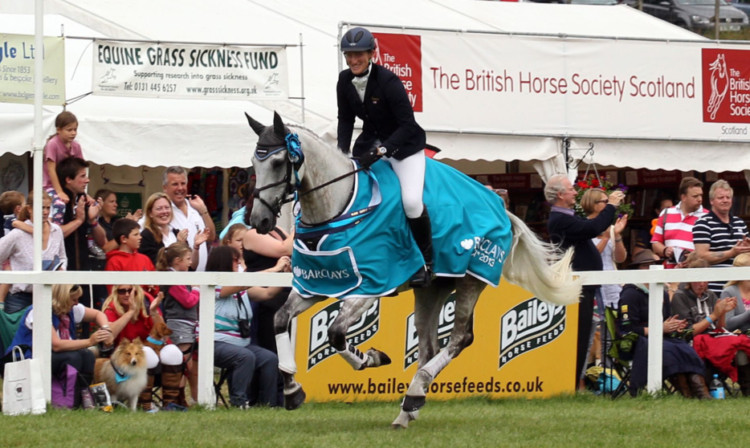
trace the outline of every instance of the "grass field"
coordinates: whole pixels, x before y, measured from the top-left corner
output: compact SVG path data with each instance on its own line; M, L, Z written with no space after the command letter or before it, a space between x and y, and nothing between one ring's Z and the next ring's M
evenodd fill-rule
M428 401L419 418L406 430L392 430L390 424L397 414L397 403L311 403L294 412L277 409L254 409L246 411L218 409L214 411L192 409L186 413L135 414L119 408L115 413L53 410L42 416L0 417L0 444L4 447L39 446L74 447L185 447L202 446L225 447L503 447L521 446L538 447L682 447L744 443L750 438L748 415L750 400L741 398L712 401L687 400L677 396L610 399L591 395L579 395L540 400L491 400L479 398L444 402Z

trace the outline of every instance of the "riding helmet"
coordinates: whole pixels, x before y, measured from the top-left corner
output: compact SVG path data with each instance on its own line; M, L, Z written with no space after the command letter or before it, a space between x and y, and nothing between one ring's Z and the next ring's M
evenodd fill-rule
M341 52L354 51L367 51L375 49L375 37L367 29L360 27L356 27L347 31L341 41Z

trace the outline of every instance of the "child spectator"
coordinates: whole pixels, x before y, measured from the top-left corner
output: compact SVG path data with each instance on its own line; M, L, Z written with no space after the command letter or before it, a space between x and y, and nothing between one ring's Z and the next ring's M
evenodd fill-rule
M2 214L3 226L0 232L0 239L14 229L13 224L17 219L18 215L25 204L25 199L22 193L13 190L4 192L0 196L0 211ZM3 304L10 288L10 284L0 284L0 304ZM10 265L8 261L2 264L2 270L10 270Z
M43 187L45 192L52 197L51 219L55 223L62 226L65 207L73 198L63 190L64 184L64 179L60 179L57 173L57 166L60 161L69 157L77 157L83 159L81 147L75 140L78 128L78 122L76 116L68 111L62 111L55 119L56 134L50 136L44 149Z
M198 286L176 285L160 287L164 294L163 308L166 324L172 331L171 339L185 355L184 359L186 366L193 399L197 401L197 370L195 365L193 348L196 342L196 330L199 317L198 310L200 295L200 290ZM157 259L157 271L169 271L186 272L191 269L193 258L193 251L186 243L176 242L160 250ZM184 396L184 387L181 387L179 392L180 396L179 405L187 406Z
M0 238L8 234L13 228L13 222L18 219L18 215L25 204L25 198L23 194L17 191L12 190L4 192L0 195L0 211L3 215L3 230L0 234Z
M241 223L235 223L228 227L227 231L225 232L221 240L221 246L229 246L235 248L240 254L243 248L243 242L245 235L248 231L247 226ZM244 258L240 257L239 264L237 272L245 272L246 268Z
M138 252L141 242L142 237L140 231L140 227L136 221L127 218L123 218L116 221L112 229L114 241L119 243L118 249L111 250L107 255L106 271L155 271L155 268L149 257ZM143 285L143 289L152 296L158 294L158 287ZM108 290L111 294L112 285L107 285Z

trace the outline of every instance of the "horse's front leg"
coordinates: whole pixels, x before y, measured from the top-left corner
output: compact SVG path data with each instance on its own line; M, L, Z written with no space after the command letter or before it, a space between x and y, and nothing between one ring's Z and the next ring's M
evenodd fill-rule
M329 342L346 361L356 370L361 370L368 367L375 367L390 364L391 360L385 353L373 348L369 349L366 353L363 353L352 344L346 340L346 335L349 327L358 321L361 317L375 302L379 298L357 298L355 299L346 299L341 306L338 314L329 328L328 333Z
M291 320L314 304L326 298L318 297L305 299L293 290L284 305L274 314L274 327L279 363L279 370L282 376L284 384L284 405L287 410L295 410L304 403L306 395L300 384L295 380L296 366L290 335Z
M447 298L453 290L453 282L447 283L443 282L443 286L435 285L429 288L414 289L415 302L414 309L414 324L417 332L418 342L418 367L424 366L438 353L439 347L437 337L440 312ZM417 409L407 412L402 409L399 415L391 425L395 428L406 428L409 422L416 419L418 415L418 410L425 402L426 387L422 394L405 397L404 401L411 401L406 405L410 409ZM412 386L416 383L423 384L429 384L429 379L425 377L424 373L418 370L411 382ZM412 390L419 389L419 386L413 386ZM413 401L419 401L418 405Z

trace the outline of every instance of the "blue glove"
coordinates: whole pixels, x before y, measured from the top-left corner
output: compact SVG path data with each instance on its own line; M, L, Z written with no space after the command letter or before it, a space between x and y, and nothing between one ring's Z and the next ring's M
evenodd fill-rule
M362 168L369 169L371 165L380 159L386 153L386 149L383 147L372 147L365 153L360 156L358 160Z

